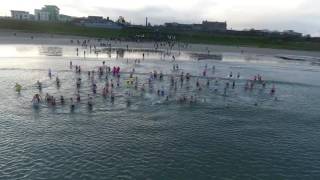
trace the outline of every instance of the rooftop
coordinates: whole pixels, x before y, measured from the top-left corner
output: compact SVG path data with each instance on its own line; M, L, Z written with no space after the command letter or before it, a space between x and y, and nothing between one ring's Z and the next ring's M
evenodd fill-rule
M11 12L15 12L24 13L28 13L30 12L18 10L11 10Z

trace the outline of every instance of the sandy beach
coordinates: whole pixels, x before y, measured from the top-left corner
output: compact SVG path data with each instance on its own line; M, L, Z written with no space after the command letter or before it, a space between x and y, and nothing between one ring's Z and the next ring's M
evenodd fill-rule
M28 44L51 45L75 45L70 42L71 39L76 40L93 39L97 39L97 38L78 36L66 35L62 35L38 33L29 33L16 31L0 30L0 44ZM199 52L203 52L207 53L209 49L210 53L239 53L243 52L247 54L269 55L272 56L301 56L320 58L320 52L312 51L300 51L292 50L274 49L264 48L244 47L217 45L195 44L189 44L189 48L182 50L186 51ZM151 42L121 42L111 42L114 47L127 47L127 45L131 48L141 48L145 49L154 48L154 44ZM174 47L174 50L179 50L178 47Z

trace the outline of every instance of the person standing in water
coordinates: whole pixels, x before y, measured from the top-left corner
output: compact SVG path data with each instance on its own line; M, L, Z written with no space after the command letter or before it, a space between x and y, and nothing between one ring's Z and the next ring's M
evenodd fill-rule
M206 77L206 71L208 70L204 69L203 73L203 77Z
M37 87L40 92L42 89L42 85L40 81L37 81Z
M48 75L51 80L52 74L51 69L49 67L48 74Z
M89 109L92 110L93 106L93 99L89 94L88 96L88 103L87 104Z
M115 97L113 93L111 93L111 97L109 98L111 98L111 102L114 103Z
M60 86L60 80L58 76L56 78L56 84L59 89Z
M40 95L39 94L35 94L32 100L33 103L40 103L42 100Z
M56 106L56 99L52 96L51 104L52 106Z
M74 103L73 98L70 98L70 104L71 102L70 106L71 112L73 112L75 108L75 104Z
M227 96L227 87L224 87L224 91L223 96Z
M16 83L15 88L16 92L20 93L22 88L22 86L20 84Z
M77 93L76 98L77 102L80 103L81 99L80 95L81 94Z
M270 89L270 94L273 95L275 94L276 90L274 83L271 90Z
M60 101L61 105L64 105L65 103L64 97L62 96L60 96Z

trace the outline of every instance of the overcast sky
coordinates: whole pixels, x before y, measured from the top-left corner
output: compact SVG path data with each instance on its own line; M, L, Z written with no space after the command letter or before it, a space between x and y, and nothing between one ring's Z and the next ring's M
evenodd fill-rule
M46 4L52 4L57 5L60 9L60 13L75 16L80 16L97 15L107 17L114 19L121 15L128 21L135 24L143 24L147 15L151 24L161 24L165 22L196 23L201 23L202 20L219 21L227 21L228 28L237 29L254 28L258 29L283 30L291 29L297 31L316 36L320 36L320 0L160 0L156 1L152 0L9 0L4 2L0 5L0 15L5 15L10 16L10 9L19 10L25 10L33 13L35 8L39 8Z

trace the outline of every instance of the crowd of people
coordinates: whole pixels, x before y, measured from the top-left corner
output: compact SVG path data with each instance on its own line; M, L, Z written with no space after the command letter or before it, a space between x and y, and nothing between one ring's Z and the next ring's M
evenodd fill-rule
M191 72L184 72L179 66L179 62L176 60L174 55L172 55L172 61L167 62L172 64L172 69L170 74L165 74L160 70L155 70L147 74L137 74L134 68L129 72L122 72L120 66L109 67L104 60L98 68L90 70L85 70L90 84L91 92L88 92L85 96L79 92L83 83L82 77L83 71L81 65L74 65L72 61L69 62L70 70L79 75L75 80L74 87L75 91L75 95L71 97L64 97L63 95L55 97L47 92L43 100L40 93L35 94L32 100L33 106L38 106L42 103L53 106L69 104L71 111L72 111L77 107L76 104L85 101L89 109L93 108L95 99L97 94L106 99L110 99L110 103L115 103L116 94L115 92L120 88L128 90L125 92L127 106L131 104L131 96L133 96L133 92L141 92L140 94L148 93L157 96L167 102L176 102L180 104L196 104L199 100L199 94L205 89L212 90L212 93L221 93L222 96L227 97L230 89L235 89L241 87L237 83L240 78L240 72L235 73L231 72L222 80L214 76L216 69L215 65L209 68L206 64L200 76L191 75ZM246 91L252 91L256 87L260 86L265 89L267 82L263 80L262 76L259 74L247 80L243 88ZM97 78L104 79L105 84L101 87L98 87L96 80ZM87 47L90 41L86 40L81 43L78 39L77 44ZM61 84L60 78L56 75L55 82L57 87L60 88ZM37 80L36 85L37 89L42 93L42 83ZM276 91L274 83L270 91L270 95L274 95ZM16 92L20 92L22 88L20 84L16 83ZM51 80L53 74L51 69L48 69L48 78ZM155 43L155 49L166 45L161 43ZM90 52L92 47L93 47L96 52L98 47L90 45ZM134 64L141 63L140 59L136 59ZM146 58L143 52L141 56L142 61ZM175 44L168 44L171 50ZM79 55L79 49L76 47L76 54ZM184 93L175 93L183 89ZM223 91L219 91L222 87ZM208 75L210 71L212 74ZM222 86L218 86L222 83Z

